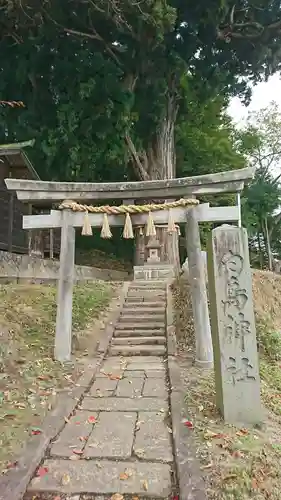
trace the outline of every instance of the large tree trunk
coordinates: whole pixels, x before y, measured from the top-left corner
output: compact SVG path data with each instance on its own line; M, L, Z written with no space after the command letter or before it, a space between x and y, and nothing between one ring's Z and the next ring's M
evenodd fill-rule
M141 154L132 149L132 143L130 149L135 166L135 170L139 173L140 178L146 180L159 180L163 179L174 178L176 173L176 161L174 136L175 124L177 113L177 105L174 97L170 96L167 101L166 113L147 150ZM161 244L160 257L162 262L174 264L178 268L180 264L179 259L179 236L177 233L167 234L167 226L157 226L156 229L158 238ZM147 260L147 252L146 250L147 238L141 234L144 230L137 232L136 239L136 246L135 265L141 265ZM153 200L155 202L163 202L163 200ZM146 200L148 202L152 200Z

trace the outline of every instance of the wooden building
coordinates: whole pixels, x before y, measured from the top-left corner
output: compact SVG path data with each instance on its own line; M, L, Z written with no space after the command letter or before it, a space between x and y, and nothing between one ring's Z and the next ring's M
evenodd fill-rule
M60 241L60 234L48 230L42 231L26 231L22 229L22 216L29 214L37 214L42 212L40 207L24 204L18 200L15 193L7 190L4 179L10 177L10 178L39 180L39 176L29 159L25 151L25 148L32 146L35 141L28 141L21 143L0 145L0 250L16 253L29 254L35 254L41 257L53 257L59 255Z

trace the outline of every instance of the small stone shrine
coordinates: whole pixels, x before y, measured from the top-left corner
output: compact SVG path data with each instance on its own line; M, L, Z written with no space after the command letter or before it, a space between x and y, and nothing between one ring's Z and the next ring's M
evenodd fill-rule
M148 258L147 259L147 263L150 264L158 263L160 262L160 258L159 254L160 244L156 237L157 236L152 236L149 240L147 247L149 254Z

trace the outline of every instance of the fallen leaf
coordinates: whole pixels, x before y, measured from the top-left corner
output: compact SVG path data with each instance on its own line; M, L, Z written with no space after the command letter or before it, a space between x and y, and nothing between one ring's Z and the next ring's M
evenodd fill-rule
M18 465L18 461L13 461L15 462L10 462L6 465L6 469L10 469L14 468Z
M142 486L144 490L144 491L148 491L148 484L147 480L144 480L142 484Z
M116 493L112 496L111 496L110 500L124 500L124 496L118 493Z
M252 485L252 489L258 489L258 484L256 479L254 477L252 480L251 487Z
M69 460L73 461L80 460L80 456L76 455L71 455L69 458Z
M64 419L66 423L69 423L69 418L65 416Z
M132 500L139 500L139 497L138 496L134 496L133 495Z
M120 380L123 378L121 377L123 376L119 375L110 374L109 377L110 380Z
M203 470L211 468L213 465L212 461L211 463L205 465L200 467L201 470Z
M240 436L244 436L249 434L249 431L246 429L241 429L235 433L237 434L235 435Z
M97 420L96 417L92 416L91 415L88 419L88 422L91 424L95 424Z
M237 478L237 474L230 474L226 475L223 479L225 481L233 479L236 479Z
M129 476L124 472L125 473L121 473L119 476L119 479L122 480L127 480Z
M143 449L136 449L135 452L135 454L140 456L144 456L145 452L145 450Z
M76 455L82 455L83 454L83 450L82 450L75 449L71 451Z
M39 428L32 428L31 431L31 435L38 435L42 433L42 430Z
M36 474L37 477L41 477L45 476L48 472L49 471L47 467L39 467Z
M55 496L53 500L61 500L61 496Z
M184 419L182 422L184 425L185 426L191 429L192 429L194 428L193 423L189 420Z
M87 440L87 437L81 436L80 435L79 440L83 442Z
M61 483L64 487L65 486L70 483L70 476L67 474L63 474L62 478L61 479Z
M205 440L206 439L213 438L225 438L227 437L226 434L218 433L216 433L207 429L207 430L204 435Z
M235 450L232 455L234 458L240 458L244 457L244 454L238 450Z
M138 431L140 430L141 423L142 425L144 423L144 421L137 421L136 424L135 430Z

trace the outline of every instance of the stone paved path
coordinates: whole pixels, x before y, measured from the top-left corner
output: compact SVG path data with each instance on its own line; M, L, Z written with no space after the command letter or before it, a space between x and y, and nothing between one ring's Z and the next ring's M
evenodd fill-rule
M28 487L28 499L39 493L45 493L41 498L52 498L56 495L66 494L68 498L105 500L118 493L126 499L149 498L171 499L177 490L173 452L172 429L169 402L169 378L166 347L165 325L166 291L165 284L158 284L149 292L146 285L137 285L133 283L130 287L108 354L101 365L93 383L73 415L50 447L48 453L40 467L49 472L33 478ZM43 496L52 493L51 497Z

